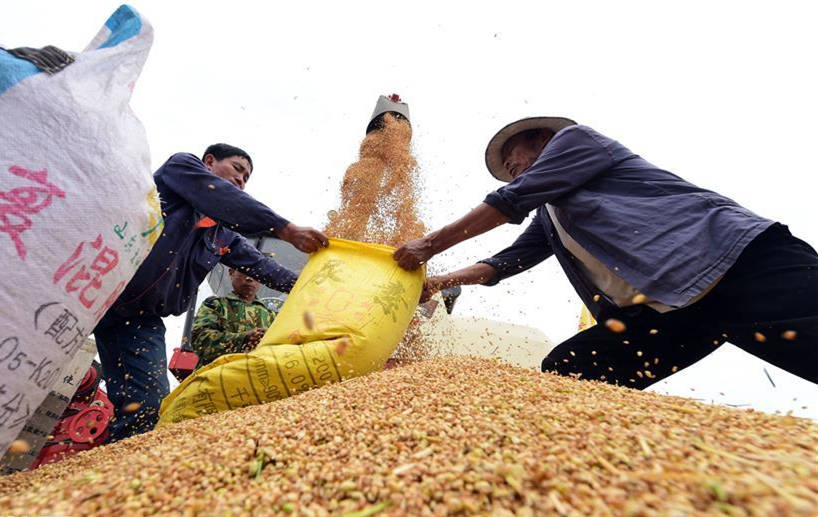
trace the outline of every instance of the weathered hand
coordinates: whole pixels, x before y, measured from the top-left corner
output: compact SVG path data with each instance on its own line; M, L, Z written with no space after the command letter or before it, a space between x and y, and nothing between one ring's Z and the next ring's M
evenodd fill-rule
M429 277L425 280L422 292L419 303L424 303L428 301L434 294L438 292L445 287L443 281L442 277L438 276L432 276L434 277Z
M328 238L321 232L313 228L298 226L290 223L277 232L279 237L283 240L287 241L301 251L307 253L312 253L323 247L329 246Z
M400 248L396 250L393 256L398 263L400 267L409 271L415 270L431 258L434 254L431 242L428 238L424 237L405 242Z

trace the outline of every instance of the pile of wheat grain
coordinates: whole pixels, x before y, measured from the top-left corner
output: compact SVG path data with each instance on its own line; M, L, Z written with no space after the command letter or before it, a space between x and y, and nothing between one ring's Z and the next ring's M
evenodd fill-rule
M495 361L464 358L447 358L417 363L336 384L267 405L250 407L188 421L77 455L58 464L0 479L0 515L148 515L174 513L185 515L431 515L482 514L500 516L564 515L818 515L818 425L807 420L738 410L511 367Z

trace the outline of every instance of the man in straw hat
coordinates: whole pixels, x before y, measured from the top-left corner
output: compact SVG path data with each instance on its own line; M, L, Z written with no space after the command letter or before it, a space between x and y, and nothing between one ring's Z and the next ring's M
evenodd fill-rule
M424 298L444 287L468 284L491 285L522 272L555 255L575 290L600 323L556 346L541 363L543 370L642 389L703 358L726 341L807 380L818 383L818 255L808 244L792 236L785 226L757 215L728 198L696 186L648 162L613 139L563 117L536 117L519 120L501 129L488 143L485 162L492 176L508 184L487 196L483 203L463 217L422 238L407 242L393 254L401 266L412 270L447 248L509 222L519 224L534 210L530 224L511 246L491 257L452 273L427 278Z

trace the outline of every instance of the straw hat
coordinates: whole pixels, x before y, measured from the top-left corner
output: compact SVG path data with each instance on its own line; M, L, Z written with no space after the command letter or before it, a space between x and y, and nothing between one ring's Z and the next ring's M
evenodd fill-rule
M512 176L504 169L502 154L502 149L505 143L513 136L519 133L532 129L548 129L556 133L566 127L578 124L571 119L560 117L529 117L514 122L507 125L497 132L488 143L485 154L486 165L492 175L499 180L506 182L512 181Z

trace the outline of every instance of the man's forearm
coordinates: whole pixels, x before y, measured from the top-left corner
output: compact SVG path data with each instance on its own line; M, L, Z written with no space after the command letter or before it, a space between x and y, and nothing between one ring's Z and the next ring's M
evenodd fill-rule
M432 257L441 252L463 241L486 232L509 221L509 218L501 212L486 203L482 203L460 219L426 236L409 241L394 252L394 258L402 268L412 271L418 268Z
M484 284L490 281L494 278L496 271L494 267L488 264L482 263L477 263L462 269L442 275L434 277L438 284L437 288L441 289L463 285L469 285Z
M508 217L498 210L485 203L482 203L467 214L456 221L428 235L427 239L435 255L461 242L486 232L509 221ZM468 271L468 267L460 271Z

